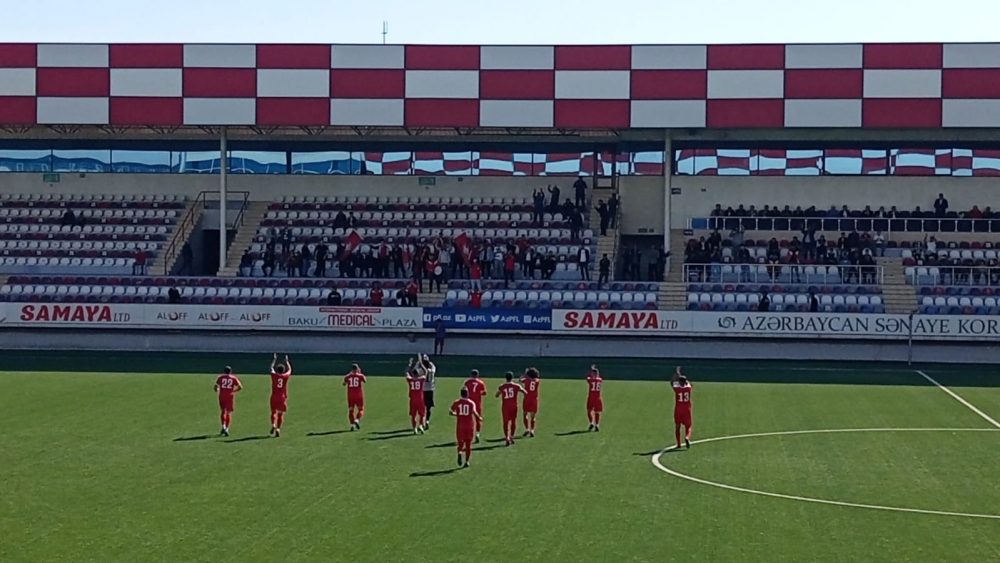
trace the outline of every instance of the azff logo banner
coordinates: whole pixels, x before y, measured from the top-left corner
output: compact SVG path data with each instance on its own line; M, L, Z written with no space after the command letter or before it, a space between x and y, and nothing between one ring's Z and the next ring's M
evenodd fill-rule
M436 328L439 321L443 322L446 329L516 330L550 330L552 322L552 312L548 310L516 309L507 309L499 310L466 308L462 309L448 308L424 308L423 321L423 328Z

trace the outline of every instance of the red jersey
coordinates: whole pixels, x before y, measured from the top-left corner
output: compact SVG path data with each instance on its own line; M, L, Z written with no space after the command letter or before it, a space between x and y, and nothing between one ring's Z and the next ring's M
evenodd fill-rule
M219 390L219 394L220 398L232 398L237 387L242 386L239 380L234 374L222 374L217 377L216 384Z
M363 396L363 385L366 381L366 378L364 374L359 372L357 373L352 372L344 377L344 384L348 390L348 395L355 397Z
M469 378L464 382L463 387L468 390L469 398L479 407L482 403L482 398L487 394L486 385L480 378Z
M273 370L271 372L272 392L272 396L287 397L287 387L289 378L291 374L290 370L284 373L280 374Z
M603 379L598 375L592 374L587 376L587 380L589 392L588 400L601 400L601 391Z
M520 381L526 392L526 400L537 399L538 395L538 390L540 382L538 378L522 377Z
M673 385L673 390L675 394L675 412L690 411L692 407L691 396L692 387L690 383L682 385L676 381Z
M423 402L423 397L424 387L427 380L425 376L414 377L407 375L406 377L409 389L409 397L411 401L416 401Z
M504 409L511 408L516 409L518 404L517 402L518 394L526 392L524 388L517 383L509 382L505 382L499 386L499 393L502 400L502 406Z
M471 431L474 426L478 409L474 401L468 398L460 398L452 403L450 411L456 415L456 422L458 430L464 430Z

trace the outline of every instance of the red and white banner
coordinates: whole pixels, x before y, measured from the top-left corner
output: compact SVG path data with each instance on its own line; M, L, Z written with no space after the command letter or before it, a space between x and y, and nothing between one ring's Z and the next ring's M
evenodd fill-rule
M74 327L197 329L227 328L253 330L399 331L418 330L423 329L422 308L336 307L233 306L191 305L101 304L15 303L0 303L0 326L29 327Z

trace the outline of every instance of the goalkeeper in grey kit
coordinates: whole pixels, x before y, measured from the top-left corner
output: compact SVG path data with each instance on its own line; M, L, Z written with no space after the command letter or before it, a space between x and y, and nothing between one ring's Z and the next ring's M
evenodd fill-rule
M429 427L429 423L431 419L432 408L435 406L434 399L435 383L436 367L427 354L419 356L416 367L415 368L419 374L426 377L426 381L424 389L424 401L426 409L426 416L425 429Z

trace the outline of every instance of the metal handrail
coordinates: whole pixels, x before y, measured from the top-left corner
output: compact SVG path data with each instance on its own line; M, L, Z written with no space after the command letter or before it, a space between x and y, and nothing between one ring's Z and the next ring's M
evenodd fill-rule
M739 263L724 264L718 263L709 264L683 264L684 283L743 283L813 285L881 285L884 281L884 267L876 265L869 266L855 265L824 265ZM836 268L835 274L829 272L829 268Z
M208 191L202 191L198 195L189 209L175 227L171 243L164 252L163 263L164 275L169 275L169 269L173 264L184 245L178 244L181 240L178 235L183 232L186 227L191 225L192 229L197 217L200 216L199 208L203 211Z
M934 285L959 286L963 285L980 287L995 286L1000 284L1000 267L953 265L936 265L926 266L908 266L905 271L908 284L920 286ZM920 281L926 277L932 279L925 284ZM921 270L927 270L926 274L917 273ZM908 271L913 268L912 276Z
M871 217L867 218L843 217L731 217L690 217L687 221L687 229L730 231L741 225L748 231L802 231L808 226L814 227L817 232L874 232L881 231L886 233L899 232L955 232L1000 233L1000 217L991 219L945 218L899 218Z

